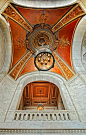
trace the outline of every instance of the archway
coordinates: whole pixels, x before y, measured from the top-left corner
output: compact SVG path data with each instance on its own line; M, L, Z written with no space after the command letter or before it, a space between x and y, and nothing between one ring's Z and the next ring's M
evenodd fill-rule
M63 104L59 90L59 88L54 84L50 82L46 81L34 81L36 82L32 82L26 85L24 88L20 103L19 108L19 110L37 110L38 105L41 104L43 105L43 110L63 110L65 109ZM40 92L41 90L41 94Z
M47 71L46 72L42 71L35 71L37 72L32 72L24 75L18 79L16 83L18 84L18 86L15 91L14 96L8 111L7 120L10 119L10 114L12 117L12 119L17 120L17 119L19 120L23 119L24 121L24 117L26 119L27 115L29 120L33 120L34 119L35 121L35 117L37 114L37 117L36 118L40 118L40 117L41 114L41 117L42 119L42 116L44 120L45 116L46 114L47 116L45 117L48 117L48 115L46 113L48 112L50 118L51 117L53 117L53 113L55 113L55 118L56 116L57 111L60 118L60 116L62 113L62 118L67 112L69 118L69 112L70 114L72 119L74 120L78 119L77 116L77 114L72 101L68 91L68 89L66 85L67 81L64 78L57 74ZM52 83L58 87L59 89L60 94L65 108L65 110L44 110L40 113L40 115L39 114L39 111L35 110L18 110L19 108L20 103L23 91L25 86L30 83L36 81L34 82L39 81L47 81ZM59 115L60 112L61 114ZM52 119L53 121L53 118ZM37 120L39 119L36 119Z
M82 62L82 58L81 54L82 56L81 50L82 52L82 43L83 39L86 29L86 16L84 16L79 23L76 29L74 36L72 48L72 54L73 66L76 72L77 73L82 76L85 81L86 79L86 71L83 66Z
M65 0L60 1L62 0L55 1L57 0L50 1L52 2L48 1L44 1L41 5L41 1L37 1L33 0L35 2L33 2L30 0L31 1L25 0L27 1L17 0L13 0L14 2L20 5L25 6L33 7L37 7L40 8L38 7L43 8L50 8L55 7L53 8L58 7L67 6L72 4L76 2L78 0L69 0L71 1L66 0L64 1Z
M75 111L74 107L69 94L68 91L67 86L66 88L66 83L67 83L65 79L61 76L52 72L46 71L47 72L41 71L35 71L37 72L32 72L24 75L17 80L18 84L18 86L16 90L11 104L9 110L18 110L19 106L23 91L24 87L28 84L35 81L48 81L56 85L59 89L63 103L66 110L71 110Z

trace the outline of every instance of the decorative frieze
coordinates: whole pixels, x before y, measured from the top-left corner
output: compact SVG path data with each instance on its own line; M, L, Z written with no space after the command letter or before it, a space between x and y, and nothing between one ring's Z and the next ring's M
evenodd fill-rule
M76 74L74 72L69 65L60 57L57 53L53 52L53 55L56 61L56 63L59 67L61 71L66 79L67 80L68 80Z
M16 80L18 77L18 76L22 69L25 65L27 61L31 58L32 53L31 52L27 52L18 62L11 70L9 73L10 76Z

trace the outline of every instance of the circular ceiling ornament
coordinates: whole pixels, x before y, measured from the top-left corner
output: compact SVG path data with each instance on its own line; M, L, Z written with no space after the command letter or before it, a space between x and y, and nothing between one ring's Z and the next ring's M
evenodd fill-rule
M26 46L28 50L30 48L35 52L37 48L43 45L43 46L48 45L49 45L49 48L52 49L53 48L55 39L53 34L49 29L45 28L36 28L38 29L34 29L34 31L29 35L27 35L27 41Z
M43 51L41 52L42 51L38 52L39 53L35 56L34 63L37 69L41 71L45 71L49 70L54 67L54 65L55 61L53 56L51 52L47 51Z
M26 39L25 44L26 42L26 48L31 51L32 51L34 58L34 62L35 66L38 70L45 71L49 70L54 67L55 59L54 61L54 56L52 55L52 51L56 49L58 47L58 43L57 41L56 43L57 39L54 33L52 33L51 28L49 25L45 24L42 24L34 26L33 32L30 33L29 31L27 35L26 34Z

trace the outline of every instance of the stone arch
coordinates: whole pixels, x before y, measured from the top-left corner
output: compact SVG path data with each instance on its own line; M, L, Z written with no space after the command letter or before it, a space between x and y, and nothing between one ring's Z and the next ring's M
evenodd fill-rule
M57 0L59 1L54 0L50 1L52 0L46 1L46 0L42 2L41 0L39 1L32 0L34 1L30 0L31 1L25 0L26 1L22 0L13 0L15 3L23 6L31 7L35 8L33 7L40 8L53 8L58 7L67 6L75 3L77 0L69 0L71 1L65 0L66 1L62 0Z
M34 72L28 73L24 75L17 80L19 83L18 87L17 88L12 102L10 108L10 110L14 110L18 109L19 105L22 95L24 87L29 83L36 81L41 81L39 80L43 81L47 81L52 83L56 85L59 89L61 96L62 100L66 110L73 110L74 112L74 107L70 97L67 89L65 85L66 85L66 80L62 77L59 75L58 74L47 71L46 72L44 71L38 71Z
M2 38L0 42L2 42L0 44L0 48L2 48L1 51L3 51L3 57L2 55L3 58L1 59L4 59L2 65L0 60L0 64L1 66L0 69L0 73L1 75L5 75L8 71L10 67L11 59L12 48L11 35L9 29L9 24L1 14L0 17L0 29L1 33L0 36L2 36Z
M82 42L81 50L82 62L84 68L86 69L86 32L85 30L84 36Z
M84 16L79 23L76 29L74 36L72 48L72 55L73 65L75 70L79 75L83 76L84 80L86 77L86 71L83 66L82 62L81 58L82 60L81 52L82 46L82 42L84 34L86 30L86 16Z

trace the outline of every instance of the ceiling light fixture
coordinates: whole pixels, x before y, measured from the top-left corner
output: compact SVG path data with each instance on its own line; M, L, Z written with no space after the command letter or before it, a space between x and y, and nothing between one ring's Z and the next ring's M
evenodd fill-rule
M34 63L37 69L41 71L45 71L49 70L54 67L54 65L55 61L51 51L50 52L49 45L43 45L44 41L45 42L44 38L41 38L40 40L41 46L37 48L36 55L34 61Z

